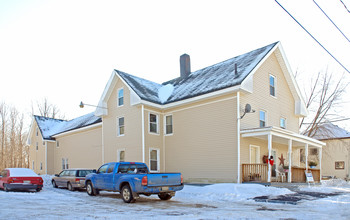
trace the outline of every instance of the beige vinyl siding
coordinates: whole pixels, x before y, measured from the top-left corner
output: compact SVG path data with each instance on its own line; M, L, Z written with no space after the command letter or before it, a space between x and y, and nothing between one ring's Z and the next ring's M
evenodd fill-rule
M130 106L130 92L127 86L120 80L118 80L109 98L107 103L108 109L108 115L103 117L103 127L104 149L104 163L115 161L118 159L117 154L118 149L125 149L125 161L142 162L142 154L141 121L141 106ZM117 117L124 117L124 128L125 128L123 136L117 136ZM119 88L124 88L124 102L123 106L117 107L117 93Z
M299 120L295 113L295 101L283 74L276 57L273 53L260 67L254 75L253 79L254 85L252 94L241 94L241 101L240 103L243 111L245 105L249 103L256 112L254 113L246 114L241 121L241 129L252 128L259 128L259 111L262 110L266 111L266 126L273 126L280 127L280 117L286 118L286 129L298 133L299 131L299 125L298 127ZM275 76L276 97L270 95L269 80L269 74Z
M55 154L54 154L56 147L56 142L47 142L47 174L55 174L54 163L55 165ZM45 165L46 167L46 164Z
M58 148L54 145L54 151L55 156L54 165L54 171L57 175L62 169L62 158L68 159L69 168L84 168L97 169L101 165L102 161L102 142L101 144L102 136L102 126L91 128L91 129L69 134L67 135L57 137L56 139L60 144Z
M327 145L323 148L322 159L322 175L327 176L334 176L337 178L342 178L342 179L350 177L350 164L349 166L350 158L350 139L338 139L336 140L324 140L324 141ZM344 169L335 169L335 162L337 161L344 161L345 164Z
M173 125L174 133L170 136L165 136L165 140L166 168L167 172L182 172L185 182L231 182L235 181L237 174L237 144L236 123L237 119L235 110L236 100L233 94L229 96L221 97L222 101L218 98L172 110L165 113L173 115Z
M32 169L38 174L45 174L45 169L46 165L45 160L45 145L43 145L43 139L39 128L38 135L37 137L36 135L36 130L38 127L36 121L33 126L34 128L31 135L30 153L29 160L29 168ZM44 164L43 165L42 170L40 170L40 163ZM38 150L36 150L36 143L38 143ZM34 161L34 169L33 169L32 165L32 161Z

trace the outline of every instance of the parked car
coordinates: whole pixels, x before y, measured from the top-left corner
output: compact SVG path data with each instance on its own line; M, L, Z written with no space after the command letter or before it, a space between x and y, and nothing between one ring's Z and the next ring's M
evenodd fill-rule
M52 184L54 188L60 187L64 187L68 188L68 190L72 191L76 189L83 188L85 187L85 178L86 176L94 171L93 169L68 169L61 171L59 174L55 174L55 177L52 178Z
M38 193L41 189L42 191L43 183L43 179L39 176L32 170L27 168L7 168L3 170L2 170L0 174L0 188L6 191L15 190L30 190L35 189Z
M147 164L135 162L111 162L103 165L98 169L97 173L93 173L86 176L86 188L88 195L93 196L97 195L102 190L120 192L122 196L123 201L127 203L135 202L135 201L139 196L141 194L148 196L156 193L161 200L168 200L175 196L175 191L183 190L183 179L181 173L150 173Z

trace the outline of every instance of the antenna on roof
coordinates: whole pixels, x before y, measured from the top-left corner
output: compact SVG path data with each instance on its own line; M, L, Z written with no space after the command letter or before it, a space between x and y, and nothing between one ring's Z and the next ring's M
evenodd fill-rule
M237 63L235 63L235 75L238 75L237 67Z

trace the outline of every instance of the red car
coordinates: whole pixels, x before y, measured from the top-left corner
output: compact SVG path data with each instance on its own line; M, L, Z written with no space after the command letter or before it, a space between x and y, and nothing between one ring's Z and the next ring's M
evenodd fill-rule
M0 189L2 189L6 191L15 190L29 190L34 189L38 192L42 189L43 185L43 179L39 176L32 170L27 168L7 168L0 172Z

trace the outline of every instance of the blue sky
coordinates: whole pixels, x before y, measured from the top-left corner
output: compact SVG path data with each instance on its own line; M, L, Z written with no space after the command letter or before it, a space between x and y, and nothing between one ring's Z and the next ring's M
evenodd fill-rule
M274 1L253 0L249 1L120 1L63 0L59 1L28 0L0 0L0 71L1 77L0 100L29 113L31 103L46 97L66 114L69 119L93 111L93 108L79 109L78 105L80 101L92 104L97 104L112 71L116 69L160 83L176 77L179 73L179 56L184 53L191 55L191 69L194 71L277 41L281 42L293 71L298 71L306 82L311 78L312 74L327 68L336 75L340 75L345 71L299 27ZM328 49L349 69L350 61L349 57L350 43L342 37L312 1L298 0L294 1L280 0L279 2L284 6ZM339 1L316 0L346 35L350 37L350 15ZM342 1L350 7L350 0ZM349 80L349 72L345 75ZM350 104L347 98L346 103Z

